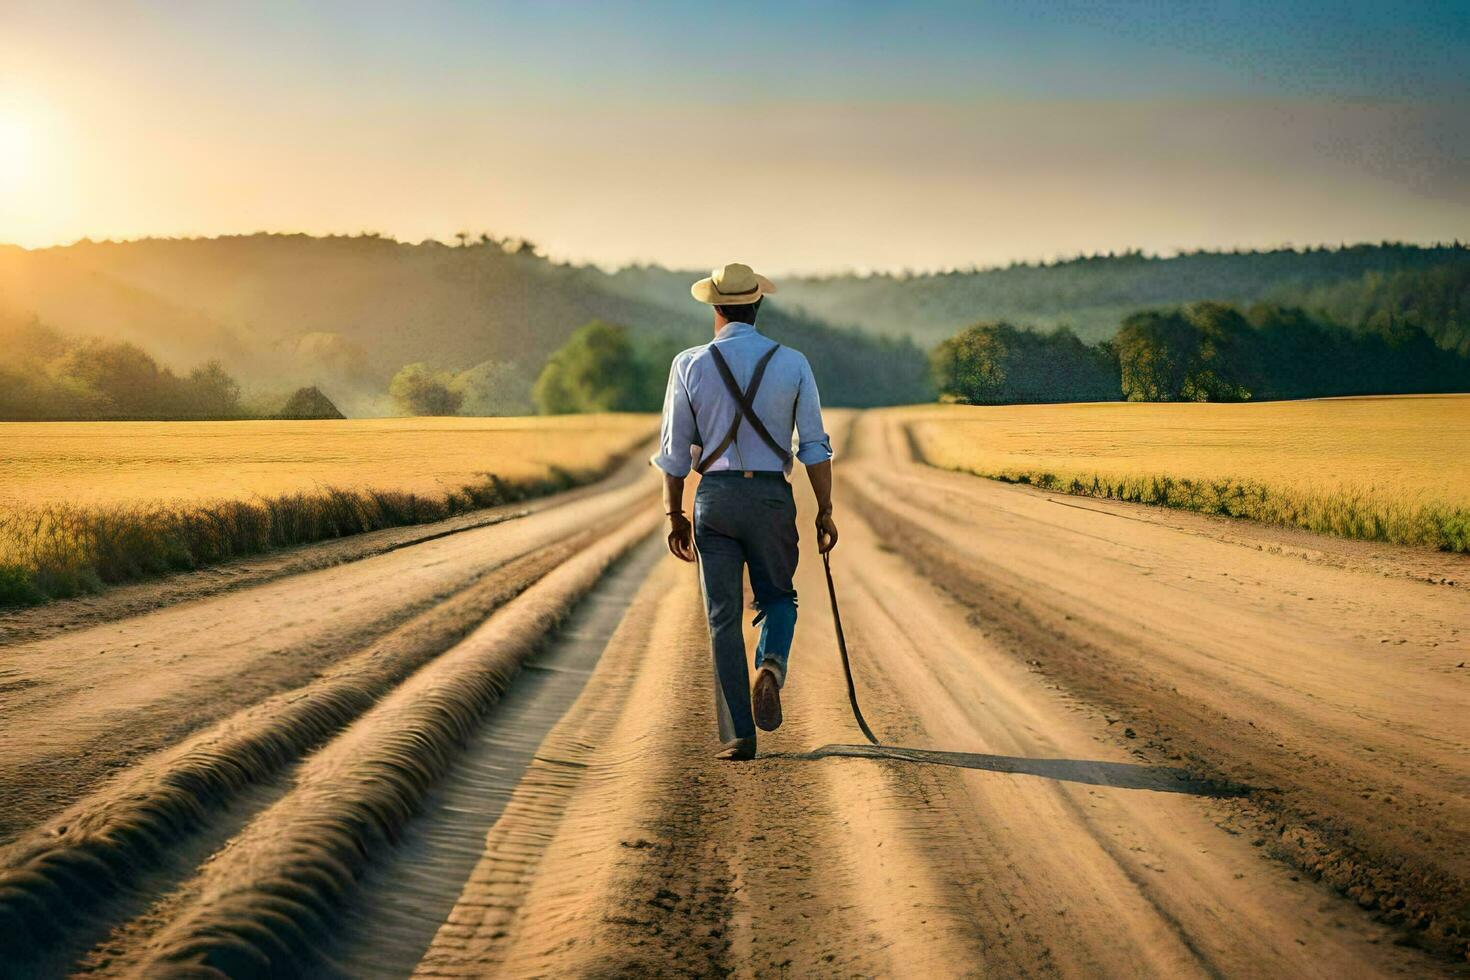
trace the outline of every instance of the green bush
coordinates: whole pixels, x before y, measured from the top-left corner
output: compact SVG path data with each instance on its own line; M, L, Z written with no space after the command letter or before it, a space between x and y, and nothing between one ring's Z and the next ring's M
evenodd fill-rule
M32 605L44 601L45 597L36 585L27 569L13 565L0 565L0 607Z
M578 329L564 346L553 353L534 385L532 396L538 412L544 415L577 413L658 410L661 389L650 388L649 377L654 368L639 356L626 327L593 321Z
M1006 323L975 324L938 345L930 356L931 375L942 400L968 404L1101 401L1121 398L1118 371L1107 348L1086 346L1070 331L1060 329L1046 334L1014 327Z
M389 392L397 407L406 415L419 416L449 416L457 414L465 398L465 393L454 386L455 376L448 372L433 372L424 363L415 363L404 366L390 382Z

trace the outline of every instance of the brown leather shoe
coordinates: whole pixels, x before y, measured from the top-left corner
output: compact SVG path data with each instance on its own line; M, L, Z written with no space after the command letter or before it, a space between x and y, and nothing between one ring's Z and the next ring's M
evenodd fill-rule
M763 667L758 673L753 692L753 714L756 725L761 729L769 732L778 729L782 722L782 712L780 698L780 686L773 670Z
M716 755L716 759L723 761L746 761L756 758L756 737L752 736L745 738L738 738L727 744L725 748Z

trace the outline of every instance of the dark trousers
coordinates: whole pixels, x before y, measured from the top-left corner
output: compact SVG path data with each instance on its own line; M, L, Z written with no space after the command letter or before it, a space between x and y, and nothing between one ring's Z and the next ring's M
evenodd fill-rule
M792 582L798 561L798 534L795 521L796 510L791 486L780 473L759 473L751 478L737 471L705 474L699 485L694 502L694 532L713 653L717 720L722 742L755 735L750 698L750 679L741 621L743 605L743 573L747 568L762 630L756 661L757 668L770 664L784 681L796 617L796 593Z

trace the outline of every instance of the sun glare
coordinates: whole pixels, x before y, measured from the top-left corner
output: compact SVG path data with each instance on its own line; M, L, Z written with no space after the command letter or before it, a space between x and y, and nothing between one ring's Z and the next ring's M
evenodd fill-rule
M20 182L31 170L34 152L34 141L32 128L17 113L0 108L0 187L8 188Z

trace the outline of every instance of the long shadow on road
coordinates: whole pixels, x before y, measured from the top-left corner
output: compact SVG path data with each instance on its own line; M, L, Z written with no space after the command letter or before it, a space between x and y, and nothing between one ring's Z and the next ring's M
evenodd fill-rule
M1249 788L1197 778L1184 769L1137 764L1086 760L1029 758L891 746L830 744L805 753L776 753L763 757L809 760L837 757L867 758L956 767L1033 776L1074 783L1221 798L1244 796Z

